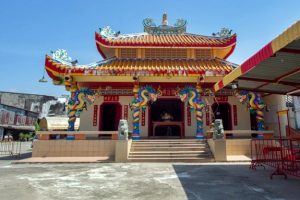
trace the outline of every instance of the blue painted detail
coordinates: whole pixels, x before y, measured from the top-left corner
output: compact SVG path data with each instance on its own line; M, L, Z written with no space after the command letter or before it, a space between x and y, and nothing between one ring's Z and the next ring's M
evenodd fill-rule
M257 137L257 139L264 139L263 135L262 134L258 134Z
M206 138L202 135L196 135L196 139L204 139Z
M69 123L68 130L69 131L75 131L75 123L76 122L72 121L67 122Z
M67 135L66 138L66 140L75 140L75 136L73 135Z
M142 138L139 136L132 136L132 140L140 140Z

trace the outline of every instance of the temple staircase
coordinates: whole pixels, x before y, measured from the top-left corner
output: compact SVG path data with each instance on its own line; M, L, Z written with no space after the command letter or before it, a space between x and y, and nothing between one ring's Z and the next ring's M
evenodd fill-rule
M214 162L214 158L211 152L208 144L206 140L186 139L168 139L164 140L149 139L145 140L132 141L132 144L129 156L129 162Z

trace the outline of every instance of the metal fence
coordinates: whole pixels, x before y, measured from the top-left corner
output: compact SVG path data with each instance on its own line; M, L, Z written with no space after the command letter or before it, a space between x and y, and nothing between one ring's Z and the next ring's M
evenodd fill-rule
M251 162L250 169L256 170L259 166L265 168L266 165L271 167L275 169L273 173L271 173L270 178L272 179L274 175L283 175L286 179L287 175L295 176L300 178L300 140L282 139L253 139L251 142L251 157L252 161Z
M19 156L21 154L22 142L18 141L0 141L0 155L6 155L15 156Z

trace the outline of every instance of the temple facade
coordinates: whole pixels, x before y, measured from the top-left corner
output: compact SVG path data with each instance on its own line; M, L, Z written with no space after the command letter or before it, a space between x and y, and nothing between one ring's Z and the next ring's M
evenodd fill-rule
M234 51L237 36L227 29L223 29L211 36L205 36L187 32L187 21L179 18L173 26L168 23L167 15L164 13L161 25L156 25L153 20L148 18L143 20L144 32L133 34L125 34L113 31L110 27L101 28L95 34L96 46L104 60L86 65L81 65L70 58L65 50L60 49L46 56L45 69L55 85L62 85L72 94L69 103L69 130L74 130L75 119L80 117L80 130L93 131L114 131L118 129L119 119L127 119L133 139L148 138L196 138L201 139L207 137L210 128L215 119L222 119L225 130L260 130L259 125L256 120L257 114L253 117L232 89L223 89L215 93L212 86L238 66L226 60Z

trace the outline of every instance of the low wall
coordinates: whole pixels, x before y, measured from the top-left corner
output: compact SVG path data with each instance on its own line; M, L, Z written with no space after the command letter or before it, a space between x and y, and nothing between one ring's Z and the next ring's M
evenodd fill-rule
M250 160L251 152L251 139L218 139L216 140L210 139L209 138L208 143L216 161L239 161Z
M226 148L226 140L222 139L216 140L210 139L209 138L208 143L216 161L227 161Z
M66 139L67 136L73 136L75 140L88 140L99 139L99 136L109 136L114 140L118 140L118 131L38 131L37 134L39 140L50 140L51 138L54 139L58 137L60 139Z
M111 157L115 156L115 152L116 140L70 140L72 141L64 140L37 140L39 141L34 141L33 145L33 149L32 156L35 157L97 157L106 156Z
M112 160L115 160L117 162L127 162L131 146L132 140L37 140L39 141L34 141L33 146L32 157L108 157Z
M132 140L118 140L117 142L115 156L115 161L118 162L125 162L129 159L128 158L129 155L132 142Z
M226 148L227 156L234 155L240 155L251 156L251 139L231 139L233 140L227 139L226 142Z

